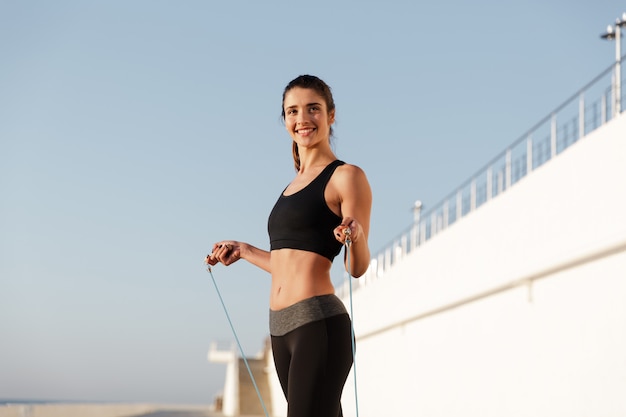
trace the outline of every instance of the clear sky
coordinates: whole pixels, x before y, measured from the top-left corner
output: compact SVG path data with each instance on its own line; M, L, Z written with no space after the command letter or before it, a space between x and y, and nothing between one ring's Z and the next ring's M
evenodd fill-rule
M305 73L318 75L332 86L337 107L335 150L339 158L364 168L374 194L370 243L374 254L412 222L412 204L419 198L428 209L614 61L614 44L598 37L626 8L614 0L562 0L332 1L301 2L257 1L84 1L34 1L0 0L0 398L208 403L223 386L225 366L206 361L210 342L231 343L234 338L202 260L215 240L240 239L267 249L266 219L275 200L293 175L290 140L280 120L282 89L292 78ZM244 349L249 356L260 351L267 336L269 275L241 262L229 268L217 266L213 271ZM343 279L340 268L334 268L336 283Z

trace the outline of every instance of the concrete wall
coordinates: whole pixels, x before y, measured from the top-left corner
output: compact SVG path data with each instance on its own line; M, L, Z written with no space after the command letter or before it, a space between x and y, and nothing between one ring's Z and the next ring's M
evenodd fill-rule
M274 365L274 358L271 353L271 346L269 343L267 347L270 351L268 355L265 356L266 363L265 364L265 369L267 370L269 385L270 383L270 389L272 405L272 417L283 417L287 415L287 400L285 400L285 396L276 372L276 368Z
M359 412L364 415L497 417L524 416L542 417L626 416L626 211L626 116L622 115L584 138L501 194L427 242L379 279L359 288L353 295L356 333ZM355 416L353 375L349 376L344 392L344 416Z
M223 396L223 407L222 411L225 416L235 416L239 415L239 362L236 356L233 355L233 360L227 364Z
M273 360L273 356L270 354L266 355L266 369L268 373L268 379L270 387L272 406L272 417L283 417L287 415L287 403L280 384ZM271 351L271 347L268 343L268 347Z

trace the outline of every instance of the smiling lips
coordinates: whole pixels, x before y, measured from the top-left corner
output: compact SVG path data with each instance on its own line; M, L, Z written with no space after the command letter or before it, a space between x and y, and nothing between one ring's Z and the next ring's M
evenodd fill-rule
M304 129L300 129L296 130L297 133L301 135L306 136L313 132L316 129L312 128L302 128Z

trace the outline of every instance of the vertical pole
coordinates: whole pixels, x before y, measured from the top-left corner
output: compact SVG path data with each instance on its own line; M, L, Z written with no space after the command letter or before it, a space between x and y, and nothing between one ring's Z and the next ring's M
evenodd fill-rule
M621 113L621 54L621 25L619 22L615 26L616 57L615 72L615 117Z
M416 200L414 204L413 211L413 216L414 224L415 226L419 224L420 220L422 206L422 202L420 200Z
M439 231L437 227L438 226L437 221L437 216L436 212L433 212L430 217L431 231L431 237L433 237Z
M400 257L404 257L408 252L408 242L406 234L401 237L401 244Z
M486 200L488 201L492 198L493 190L493 171L492 166L489 166L488 171L487 169L486 188Z
M470 194L470 211L474 211L476 208L476 179L474 178L471 183Z
M384 261L384 269L385 271L389 270L392 264L392 248L388 248L385 250Z
M551 130L550 134L551 144L551 159L556 156L557 140L557 123L556 114L552 113L551 124Z
M616 110L617 95L616 90L616 73L615 68L612 73L611 84L611 115L610 119L614 118L617 115Z
M410 244L410 249L408 250L414 250L418 245L418 241L419 223L414 225L411 231Z
M411 240L411 250L417 247L419 240L418 241L419 234L419 230L421 214L422 206L423 206L421 201L417 200L414 204L413 211L414 222L413 224Z
M510 148L506 150L506 155L505 176L505 189L507 190L510 188L511 184L511 174L512 168L511 170L512 160L511 150Z
M394 264L398 262L403 256L404 255L403 250L403 240L406 241L406 239L404 235L403 238L398 242L399 241L394 242L393 247L393 255L392 264Z
M583 91L580 95L579 102L579 130L578 139L582 138L585 134L585 104L584 93Z
M533 169L533 147L532 134L529 134L527 138L527 175L531 173Z

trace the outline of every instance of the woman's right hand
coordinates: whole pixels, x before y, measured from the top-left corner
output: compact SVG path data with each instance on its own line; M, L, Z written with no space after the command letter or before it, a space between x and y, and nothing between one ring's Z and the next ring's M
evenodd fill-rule
M216 265L218 262L227 266L237 261L241 258L241 243L234 241L222 241L214 244L212 252L205 257L205 263L212 266Z

